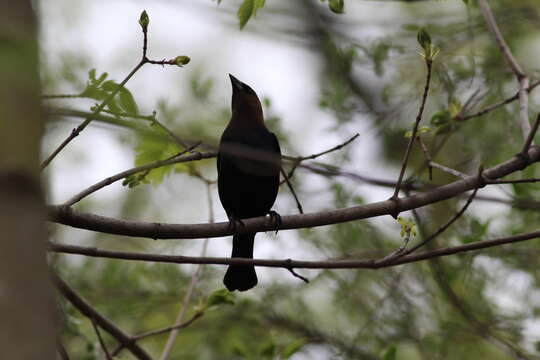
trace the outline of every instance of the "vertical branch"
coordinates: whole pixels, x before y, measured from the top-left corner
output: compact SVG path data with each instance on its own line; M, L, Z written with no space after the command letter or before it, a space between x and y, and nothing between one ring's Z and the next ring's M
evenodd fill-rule
M413 129L404 157L402 164L401 170L399 176L392 199L397 200L403 179L412 146L417 136L418 127L421 120L427 97L429 90L432 68L432 59L426 58L427 74L422 98L418 115L417 115Z
M528 96L529 80L526 74L513 55L502 34L499 29L490 7L489 6L486 0L478 0L481 11L489 30L493 36L500 50L507 62L511 70L516 76L519 83L519 91L518 95L519 99L519 120L523 138L526 139L530 131L530 126L528 114Z
M196 269L192 276L191 280L183 300L183 302L178 314L173 328L170 333L166 344L159 359L164 360L168 359L177 336L183 321L186 310L193 294L194 289L202 273L203 267L201 263ZM214 223L215 219L214 218L213 205L211 189L211 182L206 182L208 205L208 217L209 223ZM205 256L209 239L207 237L204 241L201 256Z

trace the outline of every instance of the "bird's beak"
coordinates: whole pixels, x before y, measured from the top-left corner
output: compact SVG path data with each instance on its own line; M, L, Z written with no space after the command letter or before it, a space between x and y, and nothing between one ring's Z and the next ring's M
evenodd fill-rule
M229 74L229 75L233 89L234 90L241 90L243 89L243 85L242 82L235 77L231 74Z

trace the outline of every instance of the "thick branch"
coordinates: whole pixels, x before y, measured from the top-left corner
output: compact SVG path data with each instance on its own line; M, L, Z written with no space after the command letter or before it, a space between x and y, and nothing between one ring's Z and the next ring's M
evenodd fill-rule
M313 227L340 223L384 215L388 215L420 207L457 196L465 192L483 185L476 175L414 195L399 199L399 203L389 200L342 209L297 215L281 216L282 224L277 228L275 223L269 222L267 217L261 217L243 220L245 226L239 228L237 232L255 232ZM211 224L171 224L155 223L121 220L80 212L65 206L49 206L49 217L51 221L79 228L113 234L158 239L179 239L217 237L230 235L234 233L228 222L223 222ZM527 153L527 157L515 157L483 172L485 181L501 178L526 167L530 164L540 160L540 148L533 145Z

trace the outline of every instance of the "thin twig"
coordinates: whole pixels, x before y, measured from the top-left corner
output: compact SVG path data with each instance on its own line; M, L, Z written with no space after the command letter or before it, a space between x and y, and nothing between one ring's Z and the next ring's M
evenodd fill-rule
M504 57L508 63L513 73L520 78L525 76L525 74L513 55L498 27L492 12L486 0L478 0L479 5L483 16L490 31L494 37L499 48Z
M486 180L486 184L510 184L527 183L531 183L540 182L540 178L528 178L526 179L506 180Z
M93 327L95 331L101 347L104 352L106 356L107 360L112 360L112 358L109 352L101 335L98 325L97 325L94 317L92 316L90 319Z
M539 112L536 118L535 122L533 126L530 130L527 136L523 147L521 151L521 154L526 155L530 147L533 143L534 138L538 130L538 129L540 122L540 112Z
M180 331L182 322L184 316L196 285L202 273L203 269L202 265L199 265L194 272L192 276L191 281L187 290L177 317L175 323L172 328L164 348L159 359L164 360L168 359L173 346L179 331ZM215 221L214 217L212 195L210 183L206 182L208 209L208 217L209 223L213 223ZM207 237L203 243L203 247L201 251L201 256L205 256L209 239Z
M432 164L431 166L432 158L421 136L417 136L417 140L420 144L425 157L427 161L428 167L429 180L432 181L433 179L433 168Z
M60 356L62 360L70 360L69 354L67 352L60 339L57 339L57 349Z
M99 326L127 348L137 359L144 360L151 360L151 357L137 344L132 341L132 337L120 329L107 318L96 310L61 278L54 272L51 275L55 285L63 296L80 312L89 318L93 318Z
M430 166L436 168L442 171L452 175L459 178L464 179L469 177L470 176L466 174L454 169L445 166L435 162L431 161L430 160L429 165Z
M481 116L486 114L496 109L512 102L519 99L519 90L515 95L506 99L502 101L489 106L475 113L468 115L455 117L457 121L462 121L468 120L472 118ZM540 84L540 80L530 85L527 89L529 93Z
M357 133L344 142L329 149L318 153L306 156L298 157L295 158L295 160L299 161L316 159L316 158L341 149L349 144L355 140L359 137L359 133Z
M140 61L122 81L118 85L92 112L92 116L87 117L78 127L72 130L70 134L53 152L41 165L41 170L45 169L56 156L77 136L88 126L93 119L93 116L99 114L134 75L141 67L148 63L164 65L178 65L174 59L167 61L155 61L148 59L146 55L147 47L147 27L142 27L143 35L143 55Z
M403 255L407 255L410 254L431 241L437 237L445 231L464 214L467 209L474 199L478 191L479 187L476 187L468 198L466 202L460 210L449 219L447 223L442 226L436 231L432 234L424 239L424 241L409 249L404 251ZM482 167L479 168L478 175L478 180L482 179Z
M360 135L357 133L350 138L344 142L329 149L324 151L306 156L300 156L296 157L288 156L284 155L283 158L292 162L293 164L291 169L286 177L284 176L282 183L286 181L286 178L290 179L293 175L297 167L305 160L312 160L327 154L341 149L349 144L355 140Z
M40 166L41 170L45 169L56 156L77 136L89 125L93 118L88 117L76 128L73 129L70 134L53 152ZM96 107L92 113L94 115L99 113L114 97L124 86L131 78L145 63L142 59L122 81L117 87L114 91L113 91Z
M138 341L145 338L162 334L169 332L176 329L182 329L190 325L195 321L204 315L204 312L195 312L190 319L182 323L167 327L160 329L153 330L133 336L134 341Z
M220 257L192 257L168 255L124 252L99 249L95 248L61 244L49 244L48 251L62 253L104 258L115 259L182 264L232 265L240 265L245 266L250 265L262 267L303 269L353 269L360 268L375 269L394 266L467 252L540 238L540 229L535 231L496 239L479 241L462 245L431 250L415 254L406 255L389 263L381 263L379 259L375 260L331 260L313 261L293 260L289 259L277 260Z
M296 202L297 207L300 214L304 214L302 206L290 181L287 175L281 166L280 169L281 173L285 180Z
M129 169L104 179L94 184L68 199L63 205L71 206L98 190L115 182L140 172L147 171L164 166L185 162L205 159L206 158L214 157L215 153L196 153L185 156L181 156L195 148L200 144L195 144L180 153L166 159L153 162Z
M426 80L423 93L421 102L418 114L415 121L411 137L408 144L403 160L401 169L396 186L392 199L397 200L403 179L404 174L406 169L410 153L413 143L416 137L419 124L421 120L427 97L429 90L431 76L432 66L432 60L426 58L426 62L427 70Z
M515 75L519 83L519 92L518 94L520 106L519 117L520 121L519 121L523 137L525 140L530 132L530 126L528 112L528 96L529 80L526 74L513 55L502 34L499 29L492 12L486 0L479 0L478 2L480 9L488 27L496 42L500 50L507 62L510 68Z

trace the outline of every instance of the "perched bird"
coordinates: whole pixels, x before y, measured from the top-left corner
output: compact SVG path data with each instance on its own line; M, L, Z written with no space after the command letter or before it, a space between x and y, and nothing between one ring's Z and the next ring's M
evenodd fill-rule
M255 92L251 87L229 74L232 85L232 117L221 137L217 159L218 181L218 190L221 203L227 214L232 227L236 228L238 224L243 225L240 219L262 216L269 214L279 219L279 215L271 210L277 195L280 177L281 157L280 147L276 136L265 127L261 104ZM258 281L254 266L242 266L230 265L225 275L223 282L229 291L237 290L245 291L254 287ZM233 236L232 257L247 258L253 258L253 250L255 233L244 233Z

